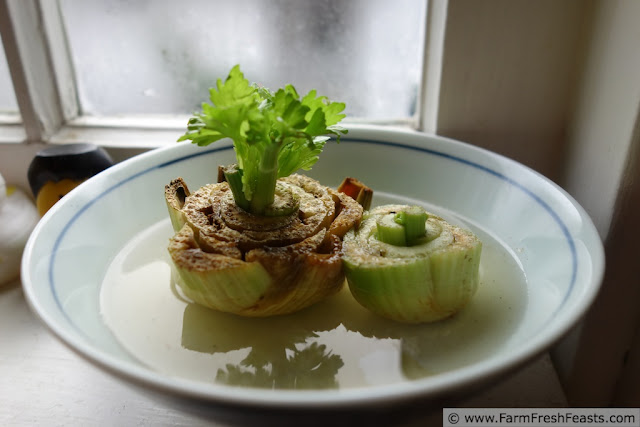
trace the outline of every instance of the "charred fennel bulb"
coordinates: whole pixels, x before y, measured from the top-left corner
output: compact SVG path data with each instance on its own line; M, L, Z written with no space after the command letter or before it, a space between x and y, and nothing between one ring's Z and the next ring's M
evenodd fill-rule
M7 187L3 178L0 174L0 286L19 277L22 252L30 234L40 218L33 202L23 191L14 187Z
M254 215L238 207L227 182L206 185L192 194L182 179L173 180L165 189L165 197L175 234L170 240L168 249L178 277L177 282L186 296L199 304L221 311L247 316L266 316L291 313L311 305L341 290L345 278L341 258L342 238L348 230L359 224L364 209L352 198L322 185L310 178L295 174L278 181L275 205L279 204L278 195L282 196L290 214L272 216Z
M347 280L352 294L359 303L376 314L398 321L410 323L429 322L449 317L463 308L476 292L479 280L479 267L482 245L479 239L471 232L450 224L441 218L431 214L424 216L424 235L407 247L397 241L402 240L399 213L404 213L408 207L401 205L387 205L377 207L366 213L359 227L350 231L345 235L343 245L343 258ZM379 231L392 236L380 238Z

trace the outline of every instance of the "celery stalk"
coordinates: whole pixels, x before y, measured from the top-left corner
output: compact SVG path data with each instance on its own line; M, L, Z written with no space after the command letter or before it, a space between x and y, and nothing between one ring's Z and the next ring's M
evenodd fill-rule
M362 206L364 210L369 210L371 206L373 195L373 190L357 179L352 177L346 177L338 187L336 191L346 194L351 197Z
M242 172L243 171L238 168L237 164L232 164L222 168L224 175L225 179L229 185L236 203L239 207L245 210L249 210L249 202L246 198L243 191Z
M260 162L258 170L256 189L252 194L249 204L249 211L256 215L264 215L268 207L274 202L276 182L278 177L278 151L279 147L276 145L270 145L266 147Z
M388 215L381 216L376 219L376 225L377 231L376 238L385 243L397 246L407 246L405 227L395 221L395 214L386 214Z
M397 246L413 246L426 238L426 223L428 216L424 209L418 206L405 207L397 213L391 212L387 214L379 216L376 220L377 229L376 238L382 242Z
M428 216L424 209L418 206L411 206L397 213L395 217L395 221L404 227L405 238L407 246L412 246L426 235L426 229L425 224L428 218Z
M216 88L211 88L209 92L211 104L203 103L202 110L189 120L186 133L178 141L189 140L200 146L205 146L225 138L232 139L242 182L242 196L235 183L233 194L237 205L255 215L264 215L273 201L277 179L288 176L301 169L308 170L315 164L327 140L333 135L338 140L348 131L337 124L346 116L342 112L346 106L342 103L330 102L325 96L318 96L314 89L302 98L291 84L274 92L255 84L250 84L236 64L231 70L227 78L217 80Z
M183 225L170 240L169 251L178 284L186 297L201 305L221 311L252 317L278 315L298 311L339 291L345 282L344 271L341 258L342 238L347 231L359 223L363 210L355 200L321 185L313 179L300 175L293 175L282 179L277 183L273 203L267 208L264 216L254 215L239 208L235 203L228 185L237 178L237 171L230 170L224 182L206 185L182 200L176 194L182 180L174 180L165 193L170 210Z
M188 187L182 178L173 179L169 184L165 186L165 200L173 229L177 232L182 228L186 221L185 215L182 211L182 207L183 207L187 198L190 194Z
M479 267L482 243L473 233L450 224L435 215L429 215L423 226L429 236L417 238L413 246L396 245L389 240L380 239L380 231L389 233L394 227L389 225L390 221L402 228L403 236L407 225L423 233L421 226L410 223L414 220L423 221L423 214L400 205L388 205L371 209L359 228L349 231L345 236L343 246L343 262L349 287L355 299L366 308L377 314L397 321L412 323L436 321L451 316L463 308L470 300L476 291L479 283ZM396 213L408 211L409 215L401 216L403 225L395 223Z

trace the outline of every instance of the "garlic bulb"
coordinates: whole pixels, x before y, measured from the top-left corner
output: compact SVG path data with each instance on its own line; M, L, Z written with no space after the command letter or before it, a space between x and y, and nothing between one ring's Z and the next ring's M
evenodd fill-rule
M0 174L0 285L8 283L19 277L22 253L29 236L39 219L39 215L33 202L24 192L15 187L6 185L4 178Z

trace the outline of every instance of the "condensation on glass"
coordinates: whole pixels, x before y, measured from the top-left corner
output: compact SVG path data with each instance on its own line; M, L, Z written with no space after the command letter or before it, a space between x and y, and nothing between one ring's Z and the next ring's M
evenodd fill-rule
M239 64L249 80L274 89L291 82L302 95L313 88L333 100L346 102L349 117L379 120L410 118L415 112L422 70L426 0L183 0L179 2L171 0L137 1L62 0L61 5L75 69L82 112L89 115L152 114L189 114L197 110L218 78L224 78L234 64Z
M0 114L18 114L18 107L9 70L2 43L0 43Z

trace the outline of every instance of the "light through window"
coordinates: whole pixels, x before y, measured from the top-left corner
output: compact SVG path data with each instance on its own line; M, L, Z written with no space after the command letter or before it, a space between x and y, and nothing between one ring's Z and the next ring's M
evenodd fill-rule
M272 89L292 82L301 94L313 88L335 100L346 102L349 117L378 120L406 120L414 116L421 81L426 1L406 0L234 0L133 1L61 0L61 7L75 71L82 114L98 116L137 114L189 114L198 108L217 78L224 77L234 64L240 64L247 78Z

